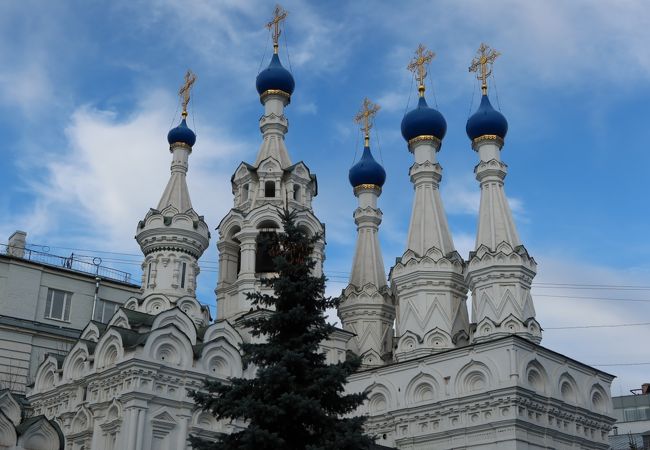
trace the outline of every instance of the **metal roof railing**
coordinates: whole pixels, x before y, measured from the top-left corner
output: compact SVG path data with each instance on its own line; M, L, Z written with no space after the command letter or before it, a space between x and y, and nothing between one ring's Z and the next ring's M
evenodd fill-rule
M83 255L76 255L73 253L67 257L52 254L45 251L39 251L28 248L24 248L24 254L21 259L23 259L51 266L93 275L126 283L132 283L130 273L102 265L102 258ZM23 251L23 249L13 248L5 244L0 244L0 253L16 257L17 252Z

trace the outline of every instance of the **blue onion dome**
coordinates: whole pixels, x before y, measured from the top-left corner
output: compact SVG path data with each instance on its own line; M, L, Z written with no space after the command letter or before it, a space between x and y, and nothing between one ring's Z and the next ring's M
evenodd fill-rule
M382 187L386 178L386 173L384 169L373 157L369 147L365 146L361 159L349 171L349 180L352 186L355 187L366 184Z
M182 143L187 145L191 147L195 144L196 140L196 136L194 132L187 126L186 120L187 119L183 118L180 124L176 127L170 130L167 137L169 144L171 145L175 143Z
M295 86L295 82L293 77L289 71L282 66L278 54L274 53L270 63L268 67L259 73L256 79L256 86L257 90L260 95L269 90L280 90L290 95L293 93Z
M444 138L447 129L447 125L446 121L441 113L435 109L428 106L424 96L420 96L417 107L407 113L403 118L401 124L401 131L402 135L407 142L419 136L427 135L428 136L433 136L440 140Z
M473 141L480 136L489 135L495 135L504 140L508 130L508 124L506 119L503 114L493 108L488 97L485 93L482 97L480 105L476 112L468 119L466 126L466 132L469 138Z

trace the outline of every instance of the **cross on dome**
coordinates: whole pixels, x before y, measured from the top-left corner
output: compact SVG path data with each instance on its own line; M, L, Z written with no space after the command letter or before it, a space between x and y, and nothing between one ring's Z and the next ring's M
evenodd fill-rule
M280 23L286 19L288 12L282 8L278 3L274 10L274 15L271 21L267 23L266 27L269 29L273 29L273 33L272 37L273 39L274 53L278 54L278 43L281 32L280 27Z
M187 106L190 100L190 93L193 85L196 81L197 77L192 71L188 69L185 75L184 79L184 83L179 90L178 94L182 101L182 114L183 118L187 117Z
M379 105L372 102L366 97L363 101L362 107L355 117L355 122L362 125L361 130L364 131L364 146L369 146L369 132L373 125L374 117L380 109Z
M363 102L362 106L360 110L354 118L355 122L361 125L361 130L364 131L364 146L369 147L369 132L373 125L372 123L375 115L380 110L380 106L372 102L366 97Z
M415 52L415 56L408 65L407 69L414 73L419 84L418 89L420 96L424 96L425 89L424 80L427 75L427 70L426 68L431 61L436 55L432 51L427 49L423 44L420 44Z
M477 79L482 82L482 94L487 96L487 79L492 73L492 65L494 61L501 53L491 48L486 43L481 43L476 56L469 67L469 72L477 72Z

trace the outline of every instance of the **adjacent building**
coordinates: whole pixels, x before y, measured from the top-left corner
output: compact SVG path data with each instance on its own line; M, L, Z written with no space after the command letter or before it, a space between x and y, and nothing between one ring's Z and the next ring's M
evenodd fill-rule
M24 393L27 385L32 382L37 367L47 354L64 355L78 338L83 328L92 320L105 324L117 309L131 297L139 293L140 286L135 284L128 273L105 267L99 258L87 258L77 255L59 256L46 252L47 248L36 250L26 245L26 233L17 230L10 238L6 246L0 246L0 362L0 388L10 389L15 392Z
M650 449L650 382L642 385L641 389L635 390L629 395L613 397L613 415L616 419L616 424L613 428L610 438L610 442L614 450L631 450L631 444L636 445L636 450L643 450Z

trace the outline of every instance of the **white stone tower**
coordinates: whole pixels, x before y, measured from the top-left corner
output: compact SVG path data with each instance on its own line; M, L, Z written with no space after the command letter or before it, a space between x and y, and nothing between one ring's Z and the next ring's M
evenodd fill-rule
M197 302L195 297L196 279L200 271L198 260L208 246L210 235L208 225L193 209L186 181L189 155L196 140L196 136L186 123L187 112L186 107L189 100L189 91L196 78L189 70L180 94L184 97L181 123L167 134L172 156L171 173L168 183L156 208L149 210L144 219L139 222L135 237L145 257L142 266L142 285L143 293L136 308L150 314L155 314L176 306L182 307L197 323L207 323L209 319L209 312Z
M312 200L317 194L317 179L303 162L292 164L285 143L285 135L288 130L288 121L284 114L284 108L289 104L295 85L293 75L281 65L278 53L278 42L281 22L287 14L278 7L272 20L268 25L273 31L274 53L268 67L257 75L256 85L264 111L260 124L263 140L254 164L241 163L231 178L234 201L234 206L218 225L219 274L217 288L217 319L235 319L252 309L245 293L268 289L259 280L273 272L272 259L258 244L258 237L263 234L278 232L282 224L278 214L285 208L297 211L297 223L305 228L311 235L324 233L324 226L312 213ZM317 276L322 272L324 239L316 246Z
M369 143L369 131L372 125L372 118L379 108L365 98L362 109L355 119L362 124L365 135L363 154L359 162L350 169L349 179L358 202L358 207L354 212L354 219L357 226L357 241L349 284L342 292L338 312L343 328L356 334L348 344L348 348L361 357L363 366L374 366L383 364L391 360L395 311L394 302L388 288L381 249L378 237L379 226L382 219L382 213L376 204L386 177L385 169L373 158Z
M446 121L441 114L426 104L424 83L427 65L435 55L420 45L413 60L408 68L414 71L419 82L419 105L404 116L401 126L402 134L416 160L409 170L410 180L414 185L414 197L406 250L391 270L390 278L397 305L396 340L395 358L400 361L464 345L468 342L469 324L466 303L467 287L464 280L464 261L455 250L439 191L442 170L436 159L436 154L440 149L442 140L446 132Z
M541 342L541 328L535 317L534 305L530 291L532 281L536 273L536 264L520 241L504 190L504 181L508 167L501 161L500 156L508 126L505 117L491 106L487 93L487 79L491 71L491 65L499 54L483 44L470 69L476 71L482 83L482 98L478 111L468 119L466 131L472 142L472 148L479 154L479 162L475 169L476 178L480 184L481 194L478 229L475 250L470 253L467 275L467 280L473 296L472 319L472 342L480 342L511 334L518 334L536 343Z

